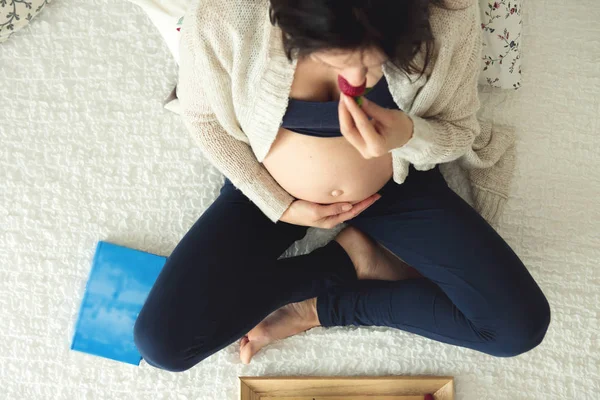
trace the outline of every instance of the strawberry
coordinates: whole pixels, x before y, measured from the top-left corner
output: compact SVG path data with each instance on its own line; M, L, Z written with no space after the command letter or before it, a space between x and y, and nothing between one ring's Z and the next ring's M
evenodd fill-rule
M347 80L340 75L338 75L338 85L342 93L350 97L354 97L361 96L365 90L366 86L366 80L360 87L355 87L349 84Z
M424 396L424 400L434 400L434 398L432 394L427 394Z
M359 106L362 106L363 102L363 96L365 96L374 88L370 87L372 88L366 88L362 96L360 96L354 97L354 99Z
M355 87L349 84L346 79L339 75L338 76L338 84L342 93L350 97L353 97L356 102L359 106L362 106L363 101L362 97L368 93L373 89L371 88L366 88L366 81L359 87Z

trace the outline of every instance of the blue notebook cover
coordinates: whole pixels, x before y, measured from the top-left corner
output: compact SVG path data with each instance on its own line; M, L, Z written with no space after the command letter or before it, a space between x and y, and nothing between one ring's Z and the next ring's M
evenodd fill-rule
M75 329L71 349L135 365L139 365L142 358L134 344L133 335L134 324L149 292L167 258L102 241L97 246Z

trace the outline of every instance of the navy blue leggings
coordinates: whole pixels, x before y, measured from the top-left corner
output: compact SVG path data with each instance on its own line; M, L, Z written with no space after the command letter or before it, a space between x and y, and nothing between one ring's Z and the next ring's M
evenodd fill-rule
M530 350L542 341L550 321L550 309L545 296L516 254L483 218L448 187L438 168L420 173L412 168L407 179L402 186L390 180L379 192L383 197L354 219L347 221L383 245L421 273L422 278L397 281L358 280L349 256L335 240L306 255L277 260L279 256L295 241L305 237L307 228L281 222L273 223L244 195L227 180L215 202L205 211L173 251L154 285L136 322L134 333L136 344L145 360L153 366L172 371L185 370L242 337L271 312L286 304L316 297L318 316L322 326L364 325L393 327L439 341L502 357L514 356Z

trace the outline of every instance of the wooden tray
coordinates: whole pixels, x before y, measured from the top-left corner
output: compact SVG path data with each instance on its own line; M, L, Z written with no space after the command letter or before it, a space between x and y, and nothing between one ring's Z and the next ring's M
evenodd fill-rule
M240 377L241 383L241 400L423 400L425 395L430 393L434 395L434 400L454 400L454 382L452 377L410 376L385 376L383 377Z

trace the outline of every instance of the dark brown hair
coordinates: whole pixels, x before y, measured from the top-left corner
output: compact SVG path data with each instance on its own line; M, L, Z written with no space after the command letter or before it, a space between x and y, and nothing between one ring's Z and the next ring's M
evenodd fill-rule
M442 5L442 0L271 0L269 14L271 23L280 27L283 33L282 38L287 58L291 61L294 51L299 58L316 51L338 49L345 50L363 50L374 47L382 51L395 66L406 73L424 73L432 57L434 41L429 22L429 4ZM423 65L416 65L415 58L424 45L425 52Z

